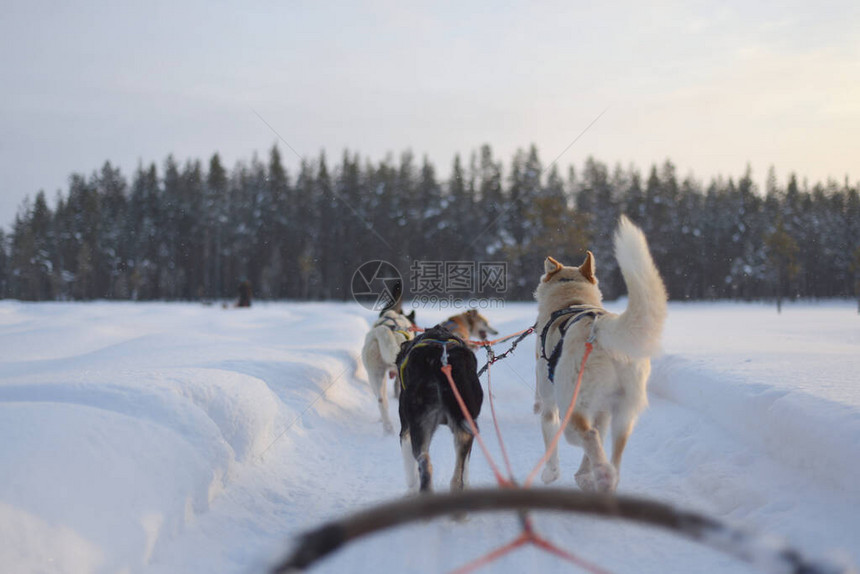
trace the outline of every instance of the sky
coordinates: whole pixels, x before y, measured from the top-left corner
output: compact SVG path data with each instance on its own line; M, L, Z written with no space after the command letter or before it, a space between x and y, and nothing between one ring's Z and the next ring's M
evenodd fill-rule
M0 227L8 230L23 199L43 189L51 202L72 173L91 173L108 160L130 176L141 162L162 164L167 156L206 160L217 151L228 166L266 152L277 142L290 169L324 151L335 162L346 149L376 161L407 150L430 159L445 178L456 152L466 156L486 142L507 166L516 149L536 144L545 163L581 166L587 156L644 170L671 158L681 176L692 175L704 182L717 175L737 177L749 166L760 183L771 165L782 182L791 171L810 181L860 181L860 3L853 0L814 2L663 2L650 6L640 2L597 3L563 2L410 3L379 1L356 3L306 2L42 2L4 1L0 23Z

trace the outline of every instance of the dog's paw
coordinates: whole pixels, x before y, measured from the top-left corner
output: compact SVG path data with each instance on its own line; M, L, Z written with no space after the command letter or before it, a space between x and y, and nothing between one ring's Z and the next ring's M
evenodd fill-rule
M383 421L383 431L384 435L392 435L394 432L393 426L391 422L389 421Z
M541 474L541 479L545 484L549 484L557 480L560 476L560 471L558 467L547 464L543 470Z
M542 406L540 402L536 401L533 406L533 412L534 414L538 414L542 411Z
M606 464L600 464L595 466L592 471L596 490L602 493L613 493L616 489L618 481L618 476L616 470L608 463Z
M407 489L405 495L403 495L407 498L416 497L420 494L418 487L417 479L414 483L407 482Z
M416 467L407 470L406 476L406 480L407 488L409 494L418 494L419 490L419 476L417 468L417 464Z
M575 476L575 480L580 489L585 492L594 492L596 489L596 484L594 479L590 470L585 472L578 472Z

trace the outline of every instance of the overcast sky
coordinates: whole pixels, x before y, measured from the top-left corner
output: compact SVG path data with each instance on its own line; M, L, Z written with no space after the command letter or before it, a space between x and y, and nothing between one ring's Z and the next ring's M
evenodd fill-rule
M738 177L749 161L759 182L773 164L781 181L792 170L811 181L860 179L860 1L720 2L664 2L652 8L636 2L588 6L580 2L462 3L407 6L406 2L325 3L321 2L139 2L3 2L0 20L0 227L8 228L23 198L43 188L51 201L72 172L90 173L109 159L129 176L140 161L162 164L167 155L206 160L217 150L230 166L258 151L262 156L278 139L256 114L261 115L302 157L316 157L323 148L334 162L346 147L374 160L410 148L417 156L428 155L445 178L456 151L466 155L486 141L507 165L515 149L535 143L548 164L601 112L608 110L558 162L580 166L589 154L609 163L633 164L643 170L670 157L682 176L692 173L704 181L717 174ZM299 160L282 144L284 158L293 169Z

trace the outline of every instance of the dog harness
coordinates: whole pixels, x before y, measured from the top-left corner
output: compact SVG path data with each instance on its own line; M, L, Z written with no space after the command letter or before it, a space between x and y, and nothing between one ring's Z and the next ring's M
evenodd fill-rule
M407 341L413 339L414 335L411 331L401 329L397 323L396 320L390 317L383 317L375 322L373 326L384 326L390 329L394 333L404 336Z
M429 339L425 338L420 340L411 347L402 362L399 369L401 389L405 390L404 373L405 368L413 350L421 347L432 346L440 346L442 349L442 362L443 366L448 364L448 352L449 348L466 345L460 338L453 337L445 340L437 339Z
M589 305L573 305L553 312L540 334L541 358L547 361L548 378L550 382L554 384L554 372L560 358L565 335L571 326L586 317L591 317L593 321L607 312L604 308ZM558 342L554 346L550 355L546 355L546 344L548 335L551 328L559 319L563 319L558 327L560 335ZM589 338L590 342L594 334L594 322L592 328L592 333Z
M442 328L454 333L462 329L467 333L467 338L469 330L467 326L452 318L447 320L439 325Z

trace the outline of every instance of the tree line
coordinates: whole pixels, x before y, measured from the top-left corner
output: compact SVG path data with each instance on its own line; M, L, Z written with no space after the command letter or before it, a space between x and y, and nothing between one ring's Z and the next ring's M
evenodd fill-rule
M543 164L535 147L518 151L506 168L486 144L465 160L456 155L446 181L426 157L419 162L410 151L374 163L347 151L333 167L325 156L302 162L295 175L287 172L278 147L272 147L265 162L256 157L227 170L216 153L205 166L199 159L180 163L170 155L161 167L140 165L129 180L109 162L89 176L72 174L66 193L59 192L52 209L42 191L23 203L9 232L0 229L0 297L28 300L208 300L234 298L240 281L250 281L255 297L277 299L349 299L352 275L365 260L389 260L407 277L415 261L506 262L507 271L506 299L530 299L547 254L567 264L579 264L587 248L595 254L602 289L609 300L624 293L623 281L612 254L612 236L619 214L625 213L643 228L672 299L729 299L860 297L860 206L857 185L830 181L809 186L792 175L782 185L771 168L763 191L754 182L749 168L740 179L717 177L705 185L692 176L680 178L670 160L643 173L634 167L613 167L589 157L579 169Z

